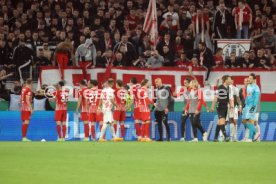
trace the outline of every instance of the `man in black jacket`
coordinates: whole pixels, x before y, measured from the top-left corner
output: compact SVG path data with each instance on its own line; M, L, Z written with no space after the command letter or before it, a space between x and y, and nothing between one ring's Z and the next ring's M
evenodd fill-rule
M207 48L205 43L204 42L200 42L198 46L198 52L197 50L198 54L197 52L198 59L200 63L200 66L204 67L207 71L207 74L205 79L205 83L208 83L209 76L212 69L215 65L212 52L209 48Z
M233 18L230 12L226 9L225 4L222 0L219 5L215 14L214 23L214 30L215 38L224 39L222 38L227 38L227 31L230 26L231 28L231 21L233 21Z
M26 69L26 72L30 75L25 78L32 78L32 70L33 54L33 50L26 46L24 41L20 41L18 46L14 49L13 59L15 64L17 68L18 73L17 77L21 80L20 81L22 85L24 82L23 76L22 73L23 69ZM19 74L19 78L18 76Z

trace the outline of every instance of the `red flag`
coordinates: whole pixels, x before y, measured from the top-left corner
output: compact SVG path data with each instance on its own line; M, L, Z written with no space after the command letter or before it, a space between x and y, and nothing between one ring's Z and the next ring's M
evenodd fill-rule
M158 32L157 15L156 4L156 0L150 0L149 3L147 13L145 19L145 21L143 27L143 31L148 34L150 39L150 43L153 45L154 49L156 48L158 36Z

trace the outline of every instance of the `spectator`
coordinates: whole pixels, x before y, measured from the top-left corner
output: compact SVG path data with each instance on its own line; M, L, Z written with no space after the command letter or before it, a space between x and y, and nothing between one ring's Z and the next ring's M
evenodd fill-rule
M264 45L266 49L271 49L273 53L276 51L276 35L274 33L274 29L268 29L266 33L263 34Z
M194 76L193 75L192 72L194 69L198 69L202 66L200 66L198 60L197 55L194 55L191 60L191 63L188 67L190 75Z
M176 59L175 65L179 68L186 68L190 65L190 61L187 59L186 55L187 54L183 52L180 54L180 58Z
M257 53L256 62L256 67L262 68L265 69L269 69L271 68L271 64L269 60L267 60L269 59L265 57L265 54L263 49L258 49Z
M169 6L168 4L168 10L164 15L163 13L163 17L165 20L168 16L168 15L172 17L172 19L176 21L178 25L179 20L179 16L177 12L174 11L174 7L171 3Z
M249 6L245 3L245 0L239 0L238 3L238 8L237 6L234 10L235 19L235 23L237 31L237 39L248 39L249 37L249 29L253 28L252 27L252 11Z
M166 35L165 33L164 40L161 40L157 45L157 50L159 54L163 56L164 54L164 46L168 46L169 50L169 54L170 56L174 56L175 54L175 49L174 40L171 40L171 38L170 34L167 33Z
M135 66L141 68L145 68L146 66L147 61L150 56L151 58L151 50L148 50L144 51L134 63L133 66Z
M11 76L13 75L13 73L7 74L6 70L2 69L0 69L0 98L5 99L9 98L8 97L8 94L6 88L6 79Z
M175 36L179 26L178 24L178 20L177 22L176 20L172 18L172 15L167 15L167 18L166 16L165 20L162 21L160 27L160 35L162 35L162 36L167 33L168 33L173 36Z
M54 55L54 59L58 65L61 74L61 78L63 81L64 77L64 70L68 65L70 57L72 57L72 53L73 49L71 43L69 43L65 41L64 41L60 43L59 43L56 48ZM72 59L73 61L73 58Z
M134 61L136 60L137 56L136 50L134 46L131 42L128 41L128 37L127 35L123 35L120 42L115 45L114 48L113 53L115 53L119 51L123 53L125 57L125 61L126 65L124 66L132 66Z
M190 19L187 15L187 11L185 10L186 9L182 10L181 16L179 21L180 23L180 28L184 29L182 30L187 30L188 28L191 24L192 23L191 18Z
M163 48L163 53L162 55L164 59L164 61L163 65L166 66L174 66L174 56L167 45L164 45Z
M151 52L151 56L152 57L148 58L146 65L149 68L159 68L163 66L164 59L163 56L159 55L158 51L156 50Z
M43 43L43 48L42 49L43 55L46 59L47 57L47 60L51 61L52 56L52 52L49 48L49 47L48 43Z
M117 52L115 55L115 59L113 63L114 66L119 66L120 67L125 66L125 62L123 56L124 55L120 52Z
M181 53L182 53L184 48L182 42L181 37L179 36L177 36L175 40L175 49L176 53L175 56L178 57L179 57Z
M236 52L231 52L230 55L230 57L226 59L225 64L225 68L231 68L229 69L233 68L232 69L236 68L240 68L241 66L240 62L236 56Z
M221 38L219 39L227 38L229 34L228 31L230 29L231 25L231 20L233 19L231 13L226 9L224 1L220 1L219 4L219 5L215 14L214 21L214 34L215 38Z
M207 45L203 42L200 42L198 45L198 52L197 56L200 58L198 58L200 66L204 67L207 71L207 73L205 79L205 83L208 84L208 80L210 75L210 73L212 69L215 65L213 58L213 55L210 49L205 46Z
M255 62L254 60L250 60L249 55L250 57L250 53L249 51L245 51L245 53L244 53L242 58L240 58L240 62L243 68L246 68L251 69L255 67Z
M220 67L224 65L223 50L222 48L217 48L216 52L213 58L215 63L215 67Z
M14 49L14 53L13 58L15 64L17 68L18 73L17 78L20 79L21 84L23 84L24 80L23 75L23 70L29 71L28 72L29 74L30 75L25 78L32 78L32 68L33 56L33 52L30 48L26 46L24 40L20 40L19 45Z
M96 66L99 67L106 67L113 63L113 53L111 49L108 49L108 50L104 52L102 56L97 58L96 61Z
M90 66L95 67L96 65L96 48L91 39L87 39L84 44L81 44L77 49L75 55L76 66L77 66L81 67L83 76L84 79L88 79L86 80L89 81L91 77L87 76L87 68L92 67Z

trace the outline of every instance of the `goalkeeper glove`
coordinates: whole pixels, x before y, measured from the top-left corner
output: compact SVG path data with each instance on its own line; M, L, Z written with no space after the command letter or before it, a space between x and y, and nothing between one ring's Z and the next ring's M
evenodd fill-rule
M255 106L251 106L253 107L248 111L251 113L253 113L255 110Z

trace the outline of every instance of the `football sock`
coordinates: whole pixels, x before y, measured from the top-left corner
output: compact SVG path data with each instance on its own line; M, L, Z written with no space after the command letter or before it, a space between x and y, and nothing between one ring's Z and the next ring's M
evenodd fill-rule
M139 123L135 123L136 134L138 137L141 136L141 128Z
M145 126L145 136L148 138L150 138L150 123L146 123Z
M141 135L143 139L145 136L145 126L147 125L143 124L142 125L142 132Z
M116 136L116 135L115 131L114 126L110 125L110 129L112 137L115 138ZM117 125L116 126L117 128Z
M117 131L117 123L114 123L113 125L114 131L115 135Z
M23 123L22 128L22 137L25 138L27 134L28 124Z
M220 129L220 125L217 125L215 132L215 139L217 140L219 135Z
M235 128L235 125L232 123L230 123L230 136L233 140L234 138L235 129L234 131Z
M122 124L120 125L121 131L121 137L124 138L125 134L125 128L124 124Z
M91 131L92 139L95 139L95 125L91 125Z
M88 138L89 136L89 124L84 124L84 130L85 138Z
M58 138L61 138L61 127L62 126L58 125L56 127L58 135Z
M66 133L67 129L66 131L66 125L62 125L62 129L63 137L64 139L66 137Z
M225 125L220 125L220 128L224 136L225 139L227 136L225 128Z

